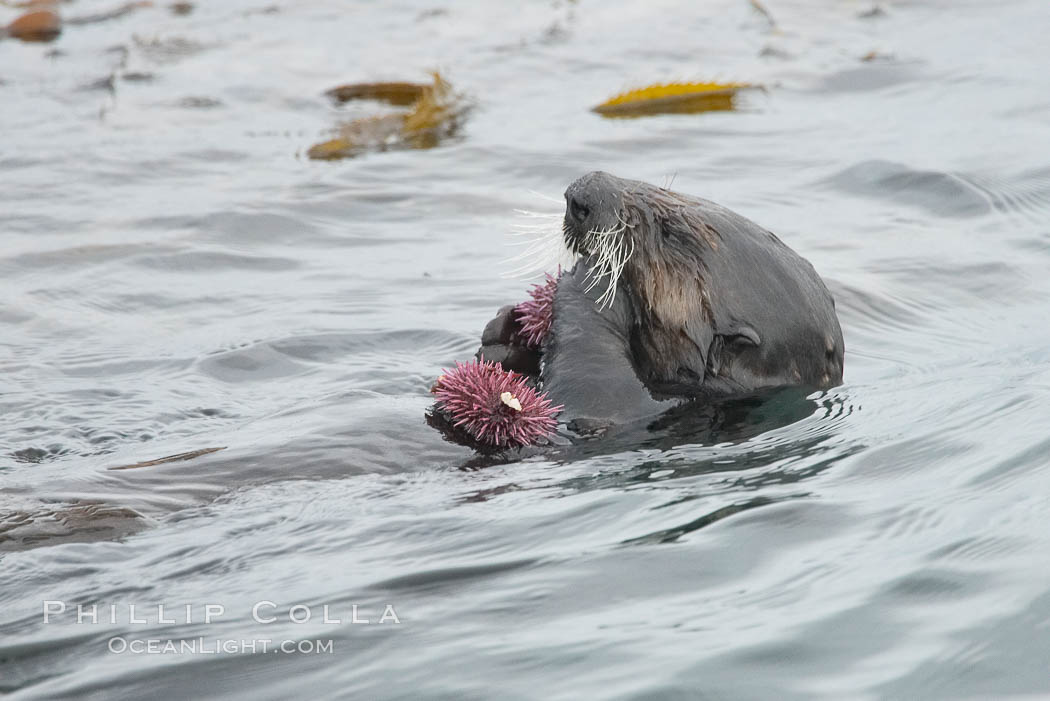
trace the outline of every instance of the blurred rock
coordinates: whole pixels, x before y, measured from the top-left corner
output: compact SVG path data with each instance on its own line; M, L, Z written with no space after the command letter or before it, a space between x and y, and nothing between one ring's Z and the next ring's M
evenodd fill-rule
M58 14L50 10L38 10L24 14L13 21L7 26L6 31L8 36L29 42L45 42L54 40L62 32L62 21Z

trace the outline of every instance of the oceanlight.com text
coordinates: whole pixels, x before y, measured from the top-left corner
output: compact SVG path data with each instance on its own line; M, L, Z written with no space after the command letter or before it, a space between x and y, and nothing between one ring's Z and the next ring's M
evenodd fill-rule
M167 639L157 638L139 639L116 636L109 639L107 644L109 652L115 654L144 655L196 655L219 654L231 655L248 654L334 654L334 640L295 640L211 638L202 637L183 639Z

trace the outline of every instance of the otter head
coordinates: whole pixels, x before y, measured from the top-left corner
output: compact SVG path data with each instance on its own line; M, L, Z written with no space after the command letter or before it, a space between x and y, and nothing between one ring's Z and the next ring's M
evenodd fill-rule
M574 181L566 191L566 210L563 227L565 245L575 254L589 256L591 286L607 285L598 300L599 306L611 303L620 284L628 286L639 303L640 311L651 325L664 327L671 334L691 320L704 315L703 258L718 247L714 230L701 220L694 199L639 181L625 180L597 170Z
M588 292L599 285L603 285L597 302L603 309L613 302L624 268L633 256L633 245L624 219L625 187L629 182L603 172L596 171L575 180L566 191L566 211L563 224L564 242L573 254L589 257Z
M624 223L621 219L624 201L623 196L625 181L600 171L594 171L574 181L565 192L566 210L563 227L566 244L572 253L585 255L598 254L601 250L604 236L624 230Z

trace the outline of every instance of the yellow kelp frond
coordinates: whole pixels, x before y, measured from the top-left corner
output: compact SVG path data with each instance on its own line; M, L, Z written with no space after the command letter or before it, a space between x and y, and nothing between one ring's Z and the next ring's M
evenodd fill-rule
M452 91L451 85L441 77L440 73L434 72L432 84L425 87L418 100L405 118L404 127L406 132L416 132L439 128L456 115L462 107L462 101Z
M344 124L339 128L339 137L313 145L307 152L309 158L317 160L333 160L352 157L366 150L378 150L402 144L405 115L398 113L358 119Z
M674 82L663 84L657 84L642 88L631 90L620 94L598 106L599 108L630 103L647 101L671 97L690 96L694 94L727 91L735 91L742 88L751 87L748 83L734 83Z
M468 106L467 101L453 90L451 85L434 71L432 83L418 85L418 97L411 104L411 110L353 120L340 126L338 138L313 145L307 152L309 159L330 160L352 157L366 151L406 148L426 149L438 145L443 138L453 134ZM356 84L355 90L361 86L392 85L400 86L417 85L408 83L388 83L384 84ZM365 91L358 89L359 97Z
M746 83L732 83L676 82L674 83L658 84L625 92L593 108L596 113L612 117L633 117L669 113L693 113L716 110L731 110L735 108L734 98L739 90L756 86Z
M335 160L350 157L356 152L357 148L353 143L341 137L316 144L310 147L307 152L308 157L315 160Z

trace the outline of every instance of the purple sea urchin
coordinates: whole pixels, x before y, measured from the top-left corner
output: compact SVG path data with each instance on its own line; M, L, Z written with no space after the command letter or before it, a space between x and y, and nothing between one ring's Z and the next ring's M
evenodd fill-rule
M557 279L561 274L560 266L556 277L546 273L546 282L542 284L535 284L529 292L532 299L518 304L513 311L521 329L521 336L527 348L539 350L549 331L553 317L553 307L554 295L557 288Z
M480 443L500 448L532 445L549 436L557 428L555 417L562 406L551 406L551 399L531 387L523 376L504 370L498 363L475 360L465 364L457 362L454 370L444 372L432 390L440 407L448 414L454 425L464 430Z

